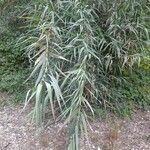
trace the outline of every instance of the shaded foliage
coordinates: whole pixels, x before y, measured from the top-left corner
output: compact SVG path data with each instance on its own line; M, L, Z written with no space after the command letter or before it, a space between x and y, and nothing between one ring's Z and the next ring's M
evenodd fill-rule
M22 27L26 24L23 20L19 18L21 13L24 8L23 5L23 1L16 1L18 0L12 1L6 0L4 1L0 1L0 89L1 91L5 91L13 93L15 93L15 101L20 101L24 99L26 91L25 85L23 83L27 76L29 71L28 72L27 66L29 65L27 56L25 55L25 51L22 50L23 46L17 46L17 42L19 37L23 34L25 30Z

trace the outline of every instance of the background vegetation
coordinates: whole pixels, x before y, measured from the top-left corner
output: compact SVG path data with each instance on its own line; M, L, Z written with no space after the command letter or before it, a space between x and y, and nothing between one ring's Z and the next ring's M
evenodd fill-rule
M149 76L150 71L149 30L150 24L149 20L150 12L150 0L139 0L135 1L131 0L122 1L114 0L97 0L93 1L89 0L68 0L64 1L58 0L49 1L45 0L37 0L35 1L17 1L9 6L12 10L11 14L4 6L3 13L3 23L0 25L2 37L0 47L0 55L2 55L0 77L0 88L4 90L13 91L20 89L24 92L26 88L22 83L26 76L29 68L34 68L29 78L31 83L35 83L27 93L25 105L32 101L36 104L31 113L33 119L38 124L42 124L43 121L49 119L53 122L62 121L68 125L68 133L69 137L68 146L68 150L79 149L79 137L81 134L88 138L87 127L88 129L88 121L98 116L108 113L114 113L120 116L130 116L133 110L138 108L147 109L150 103L150 90L149 86L150 80ZM3 0L2 4L7 6Z
M25 96L26 92L25 90L27 85L23 84L24 81L27 77L29 73L29 65L27 57L25 54L25 51L22 50L23 46L19 45L18 47L17 42L19 38L25 31L22 27L25 25L22 19L19 19L21 13L24 9L25 1L17 1L3 0L5 1L0 1L0 91L6 91L15 95L14 100L14 101L18 102L23 100Z

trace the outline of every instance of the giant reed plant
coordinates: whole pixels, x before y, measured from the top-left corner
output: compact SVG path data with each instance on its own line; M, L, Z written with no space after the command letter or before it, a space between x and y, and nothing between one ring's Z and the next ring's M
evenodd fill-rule
M25 106L32 100L35 100L35 107L31 113L37 124L40 124L45 119L45 115L49 111L54 121L63 120L69 127L69 137L68 149L73 150L79 149L79 140L78 136L83 133L87 134L88 116L95 116L95 108L103 108L111 110L119 109L119 105L124 101L120 92L115 87L115 83L122 82L124 69L131 69L135 63L138 63L144 49L144 42L149 39L149 30L146 25L150 4L149 0L94 0L43 0L33 1L23 13L21 18L25 18L28 24L28 30L22 43L27 43L27 53L31 63L34 63L34 68L29 78L33 78L35 81L35 85L32 89L28 91Z

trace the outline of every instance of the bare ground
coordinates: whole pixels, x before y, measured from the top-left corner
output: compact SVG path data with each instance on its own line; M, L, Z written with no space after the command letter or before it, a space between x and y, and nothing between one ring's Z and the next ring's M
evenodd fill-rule
M0 102L4 105L0 107L0 150L66 150L67 138L66 134L65 129L60 132L57 130L63 125L60 123L50 126L43 130L36 130L35 126L28 121L26 117L27 113L30 109L22 113L22 105L14 106L11 104L8 105L9 100L12 97L5 93L0 93ZM125 119L124 120L111 118L101 121L96 121L91 123L91 129L89 132L89 142L84 139L81 143L82 150L87 150L89 149L88 145L90 145L91 149L96 150L150 150L150 111L139 111L141 110L135 112L132 119L133 120ZM7 105L4 104L7 102Z

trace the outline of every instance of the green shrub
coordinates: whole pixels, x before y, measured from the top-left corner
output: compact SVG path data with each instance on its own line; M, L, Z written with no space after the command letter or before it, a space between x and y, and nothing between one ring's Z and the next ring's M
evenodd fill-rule
M5 37L4 34L1 38L0 43L0 53L1 57L0 62L0 91L6 91L10 93L14 93L15 95L14 100L17 101L23 101L23 97L21 98L21 94L25 98L25 94L26 88L25 84L23 84L24 81L27 77L29 72L28 70L30 69L26 68L26 67L28 63L28 58L23 55L23 51L20 50L20 47L16 47L15 45L16 41L15 36L14 38L11 34L9 35L5 34ZM18 96L19 94L20 96Z
M15 95L15 101L21 101L23 100L23 96L25 97L26 86L23 83L27 76L28 76L28 72L29 72L27 67L29 63L28 64L28 59L26 55L25 56L25 51L22 50L23 47L17 45L18 39L24 32L25 30L21 27L25 25L25 24L22 19L19 18L20 14L22 11L22 7L24 2L26 1L22 1L21 0L19 4L19 0L13 1L6 0L4 1L0 1L0 91L5 91L16 94Z
M78 149L79 143L78 137L82 132L87 133L87 124L89 115L94 115L97 108L112 111L117 111L122 113L123 110L127 112L129 108L122 109L122 105L125 105L128 92L124 94L119 88L125 79L124 76L124 70L130 73L135 64L135 67L139 61L145 46L145 41L149 39L149 30L147 24L147 17L149 13L149 2L146 0L139 0L135 1L131 0L122 1L114 0L97 0L93 1L85 0L59 0L49 1L45 0L41 1L39 0L30 4L24 13L29 29L26 35L20 39L26 38L21 44L28 44L27 51L30 61L35 63L33 72L32 72L30 77L36 78L34 87L28 93L26 103L35 97L35 106L32 113L31 113L37 124L40 124L44 120L47 107L55 121L62 119L69 126L69 134L70 138L68 146L70 150Z

